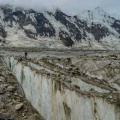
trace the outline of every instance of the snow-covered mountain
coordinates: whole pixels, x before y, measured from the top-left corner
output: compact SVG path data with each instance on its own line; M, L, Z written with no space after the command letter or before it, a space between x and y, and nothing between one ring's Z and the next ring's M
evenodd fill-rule
M8 6L1 6L0 9L0 39L1 45L11 46L26 47L33 46L42 47L61 48L70 47L74 48L99 49L120 49L120 21L112 17L99 7L94 9L93 11L87 10L89 11L83 11L79 13L79 14L75 16L71 16L67 15L58 9L55 10L51 12L52 11L45 11L37 12L31 9L32 10L26 10L19 8L11 8L13 7L6 5Z

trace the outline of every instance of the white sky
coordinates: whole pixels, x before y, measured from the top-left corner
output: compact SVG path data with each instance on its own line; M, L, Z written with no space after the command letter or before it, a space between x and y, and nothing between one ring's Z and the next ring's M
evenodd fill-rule
M0 0L0 4L9 4L22 7L29 8L33 8L37 10L40 10L44 8L51 9L53 9L53 7L57 7L61 9L63 11L69 14L77 14L82 10L89 10L93 9L97 7L101 7L102 8L107 12L110 14L117 15L115 16L120 16L120 0Z

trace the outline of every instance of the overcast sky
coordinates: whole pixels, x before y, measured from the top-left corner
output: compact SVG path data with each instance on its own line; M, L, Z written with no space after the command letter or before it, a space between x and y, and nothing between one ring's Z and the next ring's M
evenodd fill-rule
M26 8L32 8L40 10L45 8L50 9L56 8L57 7L61 9L63 11L69 14L77 14L82 10L90 10L95 8L99 6L100 7L104 9L104 10L110 14L112 14L120 16L120 0L0 0L0 4L11 4L15 6L20 6L20 7L22 6Z

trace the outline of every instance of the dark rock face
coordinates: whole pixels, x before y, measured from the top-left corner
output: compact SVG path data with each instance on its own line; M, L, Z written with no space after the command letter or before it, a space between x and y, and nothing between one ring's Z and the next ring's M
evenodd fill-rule
M78 41L85 40L89 38L89 35L92 35L98 43L104 37L106 37L110 35L116 35L108 28L110 27L115 30L119 35L120 33L120 21L118 20L114 20L116 19L106 15L107 14L100 16L103 17L103 21L99 23L93 22L91 22L91 25L88 24L88 21L81 19L77 16L69 16L59 10L55 10L57 11L54 13L46 11L47 12L37 12L33 10L24 10L19 8L13 9L9 6L2 6L1 9L5 17L2 19L2 17L0 17L4 23L0 23L3 24L7 24L7 26L11 27L11 28L15 26L16 23L18 28L19 29L23 30L28 38L37 39L38 36L47 37L54 37L58 38L63 41L63 44L68 47L72 46L74 43L74 41ZM1 24L0 31L0 36L2 36L4 38L8 37L7 36L7 34ZM59 26L59 31L56 30L56 28L46 16L46 14L48 15L51 20L51 17L53 17L56 23L53 23L57 26ZM33 26L35 30L35 32L32 31L32 28L26 30L24 26L29 26L29 25ZM108 27L103 24L102 23L106 22L106 20L109 26ZM95 18L91 17L89 17L90 21L94 21L92 20ZM90 13L90 11L88 11L88 16ZM56 34L58 31L58 36L56 36ZM91 40L91 39L92 38L88 39ZM61 23L61 27L60 25Z
M115 29L120 35L120 21L119 20L115 20L115 21L112 26L114 29L115 27Z
M38 23L36 25L37 31L40 35L41 36L45 35L46 36L50 37L55 35L55 31L50 22L46 19L42 13L39 13L35 14L36 23ZM46 23L49 27L47 29L45 26Z
M104 37L109 35L110 33L108 29L104 27L101 26L101 24L91 24L93 25L89 28L88 26L87 29L88 32L93 34L96 40L98 40L98 43L100 39Z
M73 45L74 44L73 40L69 37L63 37L63 36L62 32L59 36L60 38L60 40L62 40L65 46L69 47Z
M7 36L7 34L4 29L2 25L0 23L0 35L2 38L6 38Z
M72 18L70 17L72 16L68 16L66 15L62 12L58 10L57 10L55 14L55 18L58 22L59 21L66 26L66 27L70 32L71 36L72 36L77 40L81 40L81 33L79 29L75 26L76 25L67 20L68 19Z

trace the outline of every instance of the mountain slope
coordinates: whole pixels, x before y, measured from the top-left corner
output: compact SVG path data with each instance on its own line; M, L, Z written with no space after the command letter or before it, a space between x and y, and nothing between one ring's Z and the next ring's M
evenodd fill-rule
M120 21L110 16L100 8L96 8L92 11L84 11L79 14L80 15L73 16L69 16L64 13L58 9L54 12L46 11L37 12L33 10L26 10L19 8L13 8L10 6L1 6L0 9L0 21L1 27L0 32L1 40L2 40L6 41L4 45L11 46L23 46L27 47L32 46L42 47L63 48L68 47L79 48L77 47L88 49L120 49Z

